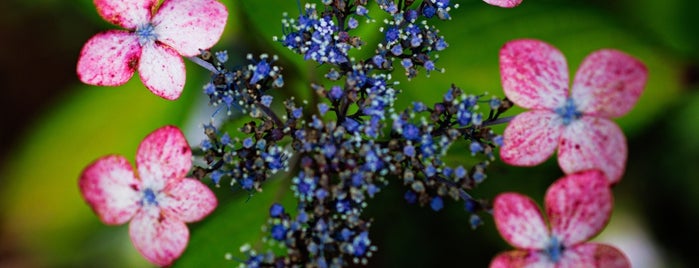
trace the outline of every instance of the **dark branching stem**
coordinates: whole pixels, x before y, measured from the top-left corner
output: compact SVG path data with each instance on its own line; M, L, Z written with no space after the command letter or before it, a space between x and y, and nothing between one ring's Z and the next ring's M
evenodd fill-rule
M515 116L508 116L510 117L505 117L499 118L492 120L483 121L482 126L488 126L506 123L510 122L511 120L515 118Z

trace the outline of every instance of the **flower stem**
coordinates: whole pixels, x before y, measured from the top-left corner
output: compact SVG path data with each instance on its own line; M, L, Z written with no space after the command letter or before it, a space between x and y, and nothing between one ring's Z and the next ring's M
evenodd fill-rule
M194 56L192 57L187 57L188 59L202 67L214 73L218 73L219 71L210 63L201 59L201 58Z
M487 126L501 124L510 122L511 120L515 118L515 116L508 116L510 117L505 117L492 120L488 121L484 121L482 125L485 126Z

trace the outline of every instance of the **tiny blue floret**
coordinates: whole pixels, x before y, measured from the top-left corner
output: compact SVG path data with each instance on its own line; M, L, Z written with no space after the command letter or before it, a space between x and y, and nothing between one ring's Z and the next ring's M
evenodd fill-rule
M282 205L278 203L274 203L270 208L270 216L276 218L276 217L280 217L284 212L284 209Z
M265 106L269 108L273 100L273 97L269 95L263 95L261 98L261 103Z
M413 204L417 201L417 197L416 193L410 190L409 190L404 194L404 198L409 204Z
M435 211L440 211L443 207L443 201L441 197L439 196L437 196L433 198L430 203L430 207Z
M404 147L403 152L406 156L411 157L415 157L415 150L414 146L410 145L408 145Z
M286 230L283 225L279 224L277 224L272 227L271 232L272 238L278 241L282 241L285 239L286 235Z

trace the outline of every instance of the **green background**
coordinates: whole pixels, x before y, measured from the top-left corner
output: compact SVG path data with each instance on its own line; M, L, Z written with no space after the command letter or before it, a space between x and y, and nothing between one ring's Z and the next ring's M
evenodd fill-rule
M150 266L131 246L125 226L104 226L79 196L76 180L84 167L102 155L118 153L133 161L138 142L150 132L168 123L183 127L194 147L200 142L201 124L209 121L201 88L208 73L187 61L187 84L183 96L175 102L162 100L145 89L137 77L117 89L81 85L74 72L81 45L97 32L116 27L101 20L90 0L42 0L30 1L8 0L0 2L0 87L0 148L0 267L123 267ZM683 245L693 245L699 233L695 223L699 220L699 55L698 2L689 0L554 1L528 0L515 9L500 9L476 0L458 2L461 6L452 12L452 21L436 23L450 45L436 63L447 72L422 75L410 82L402 81L399 108L416 99L437 101L452 82L471 93L488 92L502 97L497 57L500 47L510 39L537 38L556 46L566 56L572 76L585 55L600 48L613 48L627 52L645 63L650 73L646 89L632 113L616 120L625 131L629 146L627 173L614 189L616 204L610 224L596 240L622 247L638 267L689 267L698 262L694 249ZM370 266L443 266L449 264L484 267L497 252L511 249L495 231L491 217L484 215L485 226L472 231L461 203L448 202L442 212L406 205L402 198L404 188L395 183L370 202L366 214L374 220L370 238L380 249L370 261ZM288 194L288 174L281 174L265 186L265 191L248 199L247 194L224 187L216 190L222 205L205 221L190 225L191 237L188 249L174 266L237 266L238 262L223 259L226 252L242 258L237 249L246 242L259 247L268 207L272 202L282 202L293 208L293 200ZM318 81L322 70L272 41L272 35L281 36L281 13L299 14L294 0L227 1L230 17L223 39L214 49L230 51L233 64L240 64L246 53L278 54L287 86L275 93L278 99L289 95L308 96L307 81ZM503 191L522 192L540 202L548 185L562 175L554 159L534 168L509 167L497 162L491 165L487 180L472 194L488 199ZM362 21L359 33L368 44L357 55L371 53L379 22L367 25ZM449 161L469 161L458 146L452 150ZM393 76L404 80L400 70ZM379 12L370 13L379 21Z

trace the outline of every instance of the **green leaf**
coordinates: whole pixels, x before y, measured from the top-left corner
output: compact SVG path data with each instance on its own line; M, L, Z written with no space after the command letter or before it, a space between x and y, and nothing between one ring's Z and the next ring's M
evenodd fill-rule
M614 15L621 16L627 15L626 20L629 28L653 42L657 42L672 49L682 55L691 56L694 60L699 59L699 52L696 48L699 43L699 34L697 34L696 25L699 25L699 17L695 15L699 7L699 2L690 0L643 1L624 0L618 3L619 9Z

